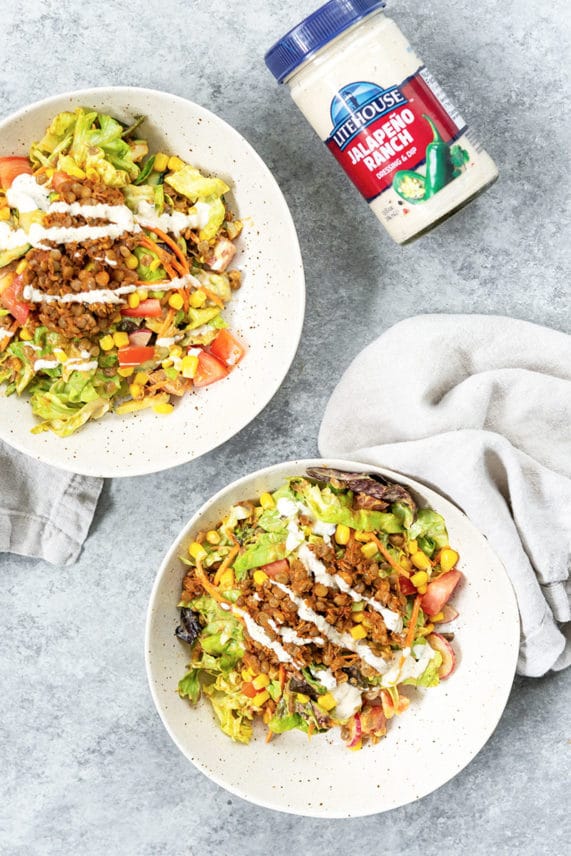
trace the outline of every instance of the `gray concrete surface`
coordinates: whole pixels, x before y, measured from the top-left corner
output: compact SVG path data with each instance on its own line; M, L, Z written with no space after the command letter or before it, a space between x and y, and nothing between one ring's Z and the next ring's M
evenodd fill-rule
M566 0L539 5L531 0L425 0L392 0L390 10L437 77L479 132L500 167L501 179L487 195L417 244L400 249L386 236L290 100L265 69L262 58L268 45L317 4L317 0L248 0L90 0L4 0L0 30L0 114L50 94L91 85L130 84L164 89L199 102L224 117L249 139L274 172L292 209L303 251L308 291L306 323L299 352L285 383L262 414L230 442L202 459L162 474L107 483L80 563L67 569L5 555L0 558L0 683L0 853L13 855L188 854L195 856L385 854L541 855L565 853L571 835L566 784L570 772L569 674L550 675L540 680L516 680L505 714L488 745L459 777L420 802L384 815L349 822L301 819L257 808L214 786L179 754L161 725L147 689L143 658L144 614L154 575L166 547L197 506L230 480L264 464L317 453L316 438L323 409L340 373L360 348L397 320L422 312L504 313L571 332L569 305L569 225L564 204L569 195L568 122L566 118L570 17Z

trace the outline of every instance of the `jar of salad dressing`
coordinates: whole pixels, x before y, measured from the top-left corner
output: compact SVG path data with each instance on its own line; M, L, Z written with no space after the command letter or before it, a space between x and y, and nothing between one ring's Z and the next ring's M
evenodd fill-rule
M383 12L385 0L331 0L282 37L266 54L265 62L278 81L289 86L293 99L396 242L404 244L430 230L476 197L496 180L498 172L493 160L481 146L466 123L396 25Z

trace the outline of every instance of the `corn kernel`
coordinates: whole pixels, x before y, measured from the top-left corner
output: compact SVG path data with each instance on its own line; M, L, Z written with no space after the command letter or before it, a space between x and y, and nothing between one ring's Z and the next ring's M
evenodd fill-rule
M447 547L440 550L439 559L440 565L443 571L447 572L453 569L459 560L459 554L454 550L448 547Z
M410 555L415 554L418 550L418 545L416 540L411 540L407 542L407 548Z
M190 556L196 560L201 561L207 556L207 552L202 545L195 541L189 545L188 550Z
M21 340L26 341L30 341L33 339L33 335L31 331L25 327L19 331L19 336Z
M136 375L134 381L137 384L143 386L149 381L149 376L146 372L140 371Z
M435 615L431 616L431 621L434 623L439 623L443 621L444 619L444 613L441 611Z
M61 363L65 363L68 359L67 354L63 350L59 348L55 348L54 351L54 355L57 360Z
M182 348L179 346L173 346L170 350L169 352L171 357L175 358L183 356L182 355Z
M409 557L407 556L403 553L401 553L399 557L399 564L406 570L411 570L412 566L412 564Z
M428 575L426 571L418 571L417 573L413 574L411 578L410 578L413 585L417 587L425 585L428 583Z
M137 258L134 254L132 254L126 258L125 263L126 267L131 270L135 270L138 266L139 262Z
M117 331L113 333L113 341L117 348L126 347L129 343L129 337L127 333L123 331Z
M418 587L417 590L418 594L422 595L426 594L427 590L427 586L426 584Z
M132 374L133 376L134 370L135 370L133 366L127 366L123 367L119 367L116 372L122 377L126 378L131 376Z
M21 274L25 271L28 266L28 261L27 263L26 259L22 259L18 264L16 268L16 274L20 275Z
M246 668L241 671L241 676L243 681L247 683L252 681L253 677L254 677L253 673L250 669Z
M207 302L207 297L205 293L202 289L198 289L192 293L189 299L190 306L194 308L200 308Z
M179 171L185 166L185 162L177 156L171 156L168 160L168 169L171 171Z
M371 540L371 533L359 530L355 532L355 539L359 541L360 542L367 542Z
M359 739L355 744L355 745L347 747L352 751L358 751L362 749L362 739Z
M275 506L275 502L273 498L269 492L264 492L260 495L259 502L261 507L266 510L273 509Z
M330 711L336 706L337 702L332 693L328 692L327 693L318 697L317 702L320 707L326 711Z
M153 169L157 172L162 172L166 170L168 166L169 156L164 153L160 152L155 155L155 159L153 165Z
M335 531L335 540L337 544L343 546L348 544L350 537L351 533L349 527L343 524L338 524Z
M252 705L256 707L260 707L270 698L269 694L267 690L263 690L256 695L251 701Z
M215 530L209 530L206 535L206 540L209 544L214 545L218 545L221 539L220 534Z
M142 399L144 395L143 389L139 384L135 383L131 383L129 387L129 391L133 399Z
M8 207L3 207L0 211L0 221L5 221L9 220L11 215L10 208Z
M160 266L161 265L161 261L158 257L154 259L153 259L149 265L149 270L153 272L157 270Z
M367 633L365 629L361 624L358 624L350 629L350 633L354 640L358 640L362 639L366 637Z
M361 547L361 552L366 559L372 559L376 555L377 551L377 546L373 541L366 543Z
M184 302L182 297L179 293L175 293L170 296L168 302L170 307L176 310L180 310L183 306Z
M48 179L52 178L55 173L55 168L52 168L50 167L46 169L46 173L45 173Z
M297 693L296 696L296 701L297 701L301 704L306 704L310 701L310 697L307 695L303 693Z
M252 682L255 689L257 690L261 690L265 688L269 685L270 681L269 676L263 673L257 676Z
M160 402L152 406L153 411L158 414L167 415L173 412L174 408L174 405L168 402Z
M181 365L183 377L191 379L195 376L198 365L198 357L195 355L188 355L184 357L183 356Z
M165 369L170 368L174 365L174 361L171 359L166 359L161 362L161 365L164 370Z
M140 303L140 295L136 291L128 294L128 303L129 307L134 309L138 307Z
M141 302L147 301L148 297L148 290L146 289L139 289L137 293Z
M268 575L264 572L259 570L255 570L253 574L253 580L256 585L263 585L267 581Z
M99 344L100 348L104 351L110 351L114 346L113 336L109 335L105 335L99 340Z
M232 588L235 582L234 573L232 568L227 568L221 575L218 581L219 586L222 590L226 590Z
M421 551L416 551L411 557L412 564L417 568L425 571L431 569L431 563L429 558Z
M358 623L363 622L365 618L365 614L364 611L360 611L362 612L356 612L352 613L352 617L353 621Z

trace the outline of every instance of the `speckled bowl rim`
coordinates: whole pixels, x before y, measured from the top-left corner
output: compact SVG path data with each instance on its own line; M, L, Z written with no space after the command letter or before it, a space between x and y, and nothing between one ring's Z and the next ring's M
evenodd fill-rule
M168 463L160 464L150 461L127 467L122 466L121 461L114 461L112 466L102 466L97 459L97 444L79 461L74 453L63 459L54 460L52 455L40 448L33 451L19 440L19 436L4 431L0 419L0 439L21 452L47 464L78 474L99 477L130 477L160 472L196 459L214 450L233 437L249 424L261 413L281 387L295 358L303 330L306 297L305 278L301 251L294 221L283 193L269 167L248 140L224 119L196 102L163 90L133 86L106 86L67 90L23 106L0 120L0 137L7 126L33 113L38 109L48 107L65 99L96 99L111 95L122 98L127 102L129 95L134 93L163 98L170 102L189 105L235 139L252 157L272 187L276 202L282 209L282 214L287 224L287 233L284 238L288 243L291 253L291 270L296 270L296 275L292 280L296 298L292 309L291 328L288 332L287 345L282 356L280 370L274 382L264 386L254 407L245 411L232 427L222 433L209 448L203 448L197 453L186 454L182 453Z
M228 484L211 497L195 512L176 537L167 551L155 578L148 605L145 630L145 665L151 696L165 729L182 754L211 780L233 794L262 807L300 816L327 818L344 818L375 815L412 803L439 789L462 771L484 747L497 727L508 701L516 671L520 638L520 623L516 596L507 572L486 538L458 506L435 490L403 474L387 468L360 463L344 459L316 459L293 460L270 465L245 475ZM495 562L496 570L502 571L506 601L503 606L508 616L506 637L508 650L501 655L507 659L506 679L495 699L493 714L489 716L485 733L478 746L463 756L459 751L454 770L439 778L436 773L434 785L420 793L388 806L372 810L353 805L346 813L324 809L301 810L293 808L276 799L253 797L249 792L246 784L239 786L230 783L221 775L206 767L199 758L191 756L175 732L163 707L154 678L153 655L153 623L158 591L171 563L175 561L190 533L201 528L199 523L211 509L233 491L244 488L244 495L254 495L247 489L256 480L262 480L285 468L292 476L304 473L307 467L323 466L362 472L374 472L408 486L427 504L433 504L436 498L444 516L457 515L480 542L483 554L487 553Z

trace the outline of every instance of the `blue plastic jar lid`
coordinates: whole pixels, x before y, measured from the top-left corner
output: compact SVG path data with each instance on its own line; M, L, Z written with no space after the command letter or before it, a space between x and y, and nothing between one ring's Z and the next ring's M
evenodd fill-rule
M286 77L310 56L348 28L374 11L386 7L386 0L330 0L298 24L272 46L265 55L265 63L280 84Z

